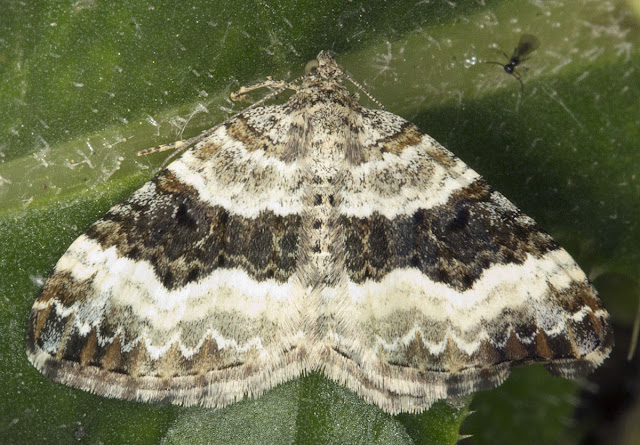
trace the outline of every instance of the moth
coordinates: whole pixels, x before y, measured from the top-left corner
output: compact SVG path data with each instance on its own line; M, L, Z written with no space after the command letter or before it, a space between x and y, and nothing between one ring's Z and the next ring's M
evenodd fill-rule
M257 104L182 145L185 153L123 202L114 206L70 246L56 265L33 306L29 320L27 354L34 366L52 380L103 396L138 401L221 407L266 391L305 372L318 371L391 414L426 410L436 401L500 385L515 365L542 363L551 373L565 377L583 376L603 362L613 346L609 317L584 273L564 249L473 170L414 125L385 110L364 108L342 82L348 78L328 52L321 52L299 80L278 85L294 92L284 104Z

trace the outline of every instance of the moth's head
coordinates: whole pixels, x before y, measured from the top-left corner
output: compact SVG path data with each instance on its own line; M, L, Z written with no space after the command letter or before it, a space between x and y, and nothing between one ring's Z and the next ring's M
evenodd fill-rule
M337 64L335 60L333 52L331 51L325 50L327 51L322 51L317 55L316 60L317 61L319 66L333 66L337 67Z
M325 80L332 79L339 79L343 76L343 72L334 59L333 54L329 51L321 51L315 59L308 62L305 67L305 74L309 77Z

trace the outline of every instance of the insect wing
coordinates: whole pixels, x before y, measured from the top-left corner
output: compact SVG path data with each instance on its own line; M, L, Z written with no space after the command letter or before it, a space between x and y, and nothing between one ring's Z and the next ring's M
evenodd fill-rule
M537 37L533 35L529 34L523 34L520 39L518 44L513 53L512 58L517 58L519 59L529 54L534 51L539 47L540 43Z

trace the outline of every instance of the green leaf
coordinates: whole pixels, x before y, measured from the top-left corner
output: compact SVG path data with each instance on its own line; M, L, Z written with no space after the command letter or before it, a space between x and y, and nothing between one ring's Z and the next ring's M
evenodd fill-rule
M240 110L226 99L231 91L270 75L289 80L301 74L305 63L323 49L334 49L344 68L391 111L412 121L463 159L556 237L590 274L615 319L627 327L633 322L640 269L640 151L640 49L636 18L623 2L586 0L572 2L470 1L445 2L327 1L160 1L51 1L5 2L0 20L0 229L0 394L0 443L61 443L77 441L116 443L198 442L249 443L455 443L459 434L474 434L474 443L576 443L592 425L569 422L581 385L552 377L538 367L520 369L498 390L480 392L470 407L477 413L460 427L469 410L439 403L422 415L389 416L339 385L313 374L283 385L261 396L220 410L192 409L109 400L59 385L42 377L27 361L24 343L28 314L42 282L66 247L106 210L154 176L164 156L135 157L137 150L191 136ZM525 91L498 66L478 62L503 59L500 49L510 54L523 31L537 35L542 45L521 68Z
M217 411L201 409L184 410L167 434L166 439L169 444L193 443L294 444L340 443L359 444L380 444L433 443L456 444L458 427L467 414L466 408L453 408L444 403L438 403L429 411L421 415L401 415L396 418L387 415L372 405L366 405L352 392L316 374L312 374L280 386L256 400L245 401Z

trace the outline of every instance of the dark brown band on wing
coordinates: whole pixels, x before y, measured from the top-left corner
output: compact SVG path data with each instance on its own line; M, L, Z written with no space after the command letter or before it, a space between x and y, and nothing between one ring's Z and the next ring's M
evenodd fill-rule
M211 206L201 201L193 188L182 183L167 169L152 181L155 186L152 198L138 191L122 203L113 208L90 228L86 234L89 238L98 241L104 249L115 246L120 255L135 260L145 260L150 262L166 288L175 289L208 275L214 270L220 268L241 268L256 280L274 279L279 282L286 282L295 270L301 217L297 215L280 216L266 210L253 219L235 215L221 206ZM150 198L154 205L149 205Z
M421 209L410 215L404 215L389 219L377 213L367 218L341 216L340 221L345 234L345 262L350 279L356 283L372 280L379 281L396 268L415 267L435 282L443 283L460 291L468 290L485 270L495 264L522 264L529 254L539 257L550 251L558 249L558 244L546 233L514 207L507 207L497 201L493 191L482 178L453 194L447 203L427 210Z

